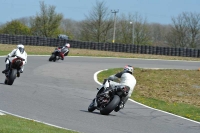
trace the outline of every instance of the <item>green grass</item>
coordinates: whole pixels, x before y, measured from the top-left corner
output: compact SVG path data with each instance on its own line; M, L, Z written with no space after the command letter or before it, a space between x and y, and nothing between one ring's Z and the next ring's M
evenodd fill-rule
M136 76L137 83L135 88L132 94L131 99L148 106L165 111L171 113L200 122L200 81L199 83L200 75L200 71L194 70L168 70L170 69L157 70L145 69L135 68L134 73L135 78ZM114 69L110 69L102 72L98 74L98 79L101 83L106 78L111 75L116 73L122 70L122 68L116 68Z
M0 56L6 55L12 51L7 52L9 51L0 51Z
M0 117L0 133L76 133L76 132L59 128L57 128L40 123L36 122L32 120L28 120L16 117L9 115L3 115L1 116Z

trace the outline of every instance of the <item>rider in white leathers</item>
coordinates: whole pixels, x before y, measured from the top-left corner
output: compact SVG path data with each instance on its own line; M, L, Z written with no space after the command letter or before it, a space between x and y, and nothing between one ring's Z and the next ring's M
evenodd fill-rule
M3 73L7 73L9 70L9 66L11 61L9 60L13 60L11 59L15 58L17 52L19 55L17 55L24 59L23 64L21 67L21 68L18 72L18 76L19 74L19 73L23 73L24 67L24 66L27 62L27 53L25 52L24 45L20 44L16 46L18 47L15 49L10 53L8 55L5 60L6 65L6 69L1 72Z
M132 75L133 71L133 67L129 65L128 65L124 67L124 70L114 75L109 76L108 79L109 81L110 79L110 85L114 90L115 86L121 85L125 85L129 87L130 89L130 90L127 96L122 98L121 101L121 102L117 108L115 110L117 113L120 109L124 108L124 106L127 101L130 96L131 98L131 95L133 91L136 84L136 80L134 76ZM120 83L116 82L113 81L117 79L120 78ZM94 106L97 106L96 100L94 98ZM105 87L103 84L102 87L104 86Z

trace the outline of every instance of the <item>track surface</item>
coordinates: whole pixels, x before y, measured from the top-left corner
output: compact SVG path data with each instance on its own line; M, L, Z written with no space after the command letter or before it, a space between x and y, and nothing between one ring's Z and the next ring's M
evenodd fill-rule
M48 56L28 56L28 63L25 67L24 73L22 74L20 78L17 78L12 86L3 85L5 75L1 74L0 79L0 110L6 111L14 114L48 123L81 132L88 133L153 133L200 133L200 124L158 111L144 107L144 106L128 101L125 108L118 113L114 112L107 116L100 115L99 111L94 111L92 114L87 111L88 106L96 94L97 90L95 89L100 86L94 81L93 77L94 73L100 70L110 68L122 67L127 64L132 65L136 67L155 68L191 69L196 69L200 67L200 62L194 62L169 61L155 60L128 59L104 58L76 57L66 57L64 61L52 62L48 62ZM4 58L0 58L0 70L4 70Z

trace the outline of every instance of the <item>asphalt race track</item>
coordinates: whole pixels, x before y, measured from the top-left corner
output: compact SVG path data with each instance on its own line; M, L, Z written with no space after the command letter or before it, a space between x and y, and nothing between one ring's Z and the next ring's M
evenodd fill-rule
M64 61L52 62L48 61L49 56L28 56L28 63L25 67L24 72L19 79L18 77L12 86L5 85L3 84L5 76L2 73L0 77L0 110L28 118L44 122L85 133L200 133L200 123L191 121L172 115L163 112L148 108L133 102L128 101L124 109L118 112L112 112L110 115L106 116L101 115L98 110L91 113L87 111L88 106L96 94L97 90L95 89L100 86L95 82L93 77L95 72L103 69L121 67L128 64L138 67L149 68L161 68L184 69L198 69L200 66L200 62L172 61L153 60L131 59L103 58L79 57L66 57ZM4 61L5 57L0 57L0 68L1 72L5 68Z

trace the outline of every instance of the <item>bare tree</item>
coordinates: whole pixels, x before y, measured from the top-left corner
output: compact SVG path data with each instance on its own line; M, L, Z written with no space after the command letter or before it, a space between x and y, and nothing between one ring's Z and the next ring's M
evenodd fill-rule
M152 43L153 46L167 46L166 41L166 34L167 36L169 32L171 27L169 26L171 25L164 25L157 23L152 23L148 25L150 30L150 36Z
M172 19L173 25L171 25L171 30L167 36L168 43L170 46L177 47L186 47L188 43L187 35L188 29L186 22L184 19L183 15L180 15L176 18L173 17Z
M131 44L133 39L132 37L134 36L132 36L133 32L133 27L131 26L134 26L129 23L133 21L133 17L130 13L127 17L125 14L121 14L121 15L118 19L117 28L116 28L117 30L116 37L117 35L116 42L121 43L127 44Z
M68 35L70 39L74 39L79 40L80 38L80 22L78 22L74 20L69 19L65 19L61 21L60 29L61 31L62 32L67 35Z
M145 45L149 45L151 44L150 35L150 31L148 27L146 19L143 19L137 12L134 17L134 31L135 29L134 33L135 35L134 44Z
M200 29L200 14L184 12L177 17L175 18L174 16L172 19L173 24L171 25L171 29L168 35L167 34L167 39L168 43L170 46L179 47L185 47L196 48L200 47L200 41L199 43L200 37L200 33L199 35Z
M106 42L110 39L109 36L109 32L112 28L113 24L112 22L110 13L108 12L108 8L106 7L104 2L100 2L96 1L96 5L93 8L89 14L89 16L86 16L86 20L82 21L81 27L81 31L82 39L85 41L105 42Z
M187 21L187 26L189 30L188 34L187 32L187 37L189 41L189 46L192 48L198 48L196 47L200 46L199 38L200 34L199 35L200 29L200 14L192 13L183 13L183 15L185 19L186 23Z
M133 14L135 15L129 14L127 16L123 14L119 17L117 25L117 32L116 36L117 36L116 42L127 44L132 44L134 40L134 44L144 45L148 45L151 44L150 37L150 30L145 19L141 18L143 17L137 13ZM129 23L132 22L132 24ZM134 36L134 39L133 38Z
M32 31L34 35L36 35L48 37L55 37L59 33L58 28L60 24L63 17L63 15L55 12L55 6L46 6L44 2L40 2L40 8L41 12L34 17L31 18L32 21L31 26Z

